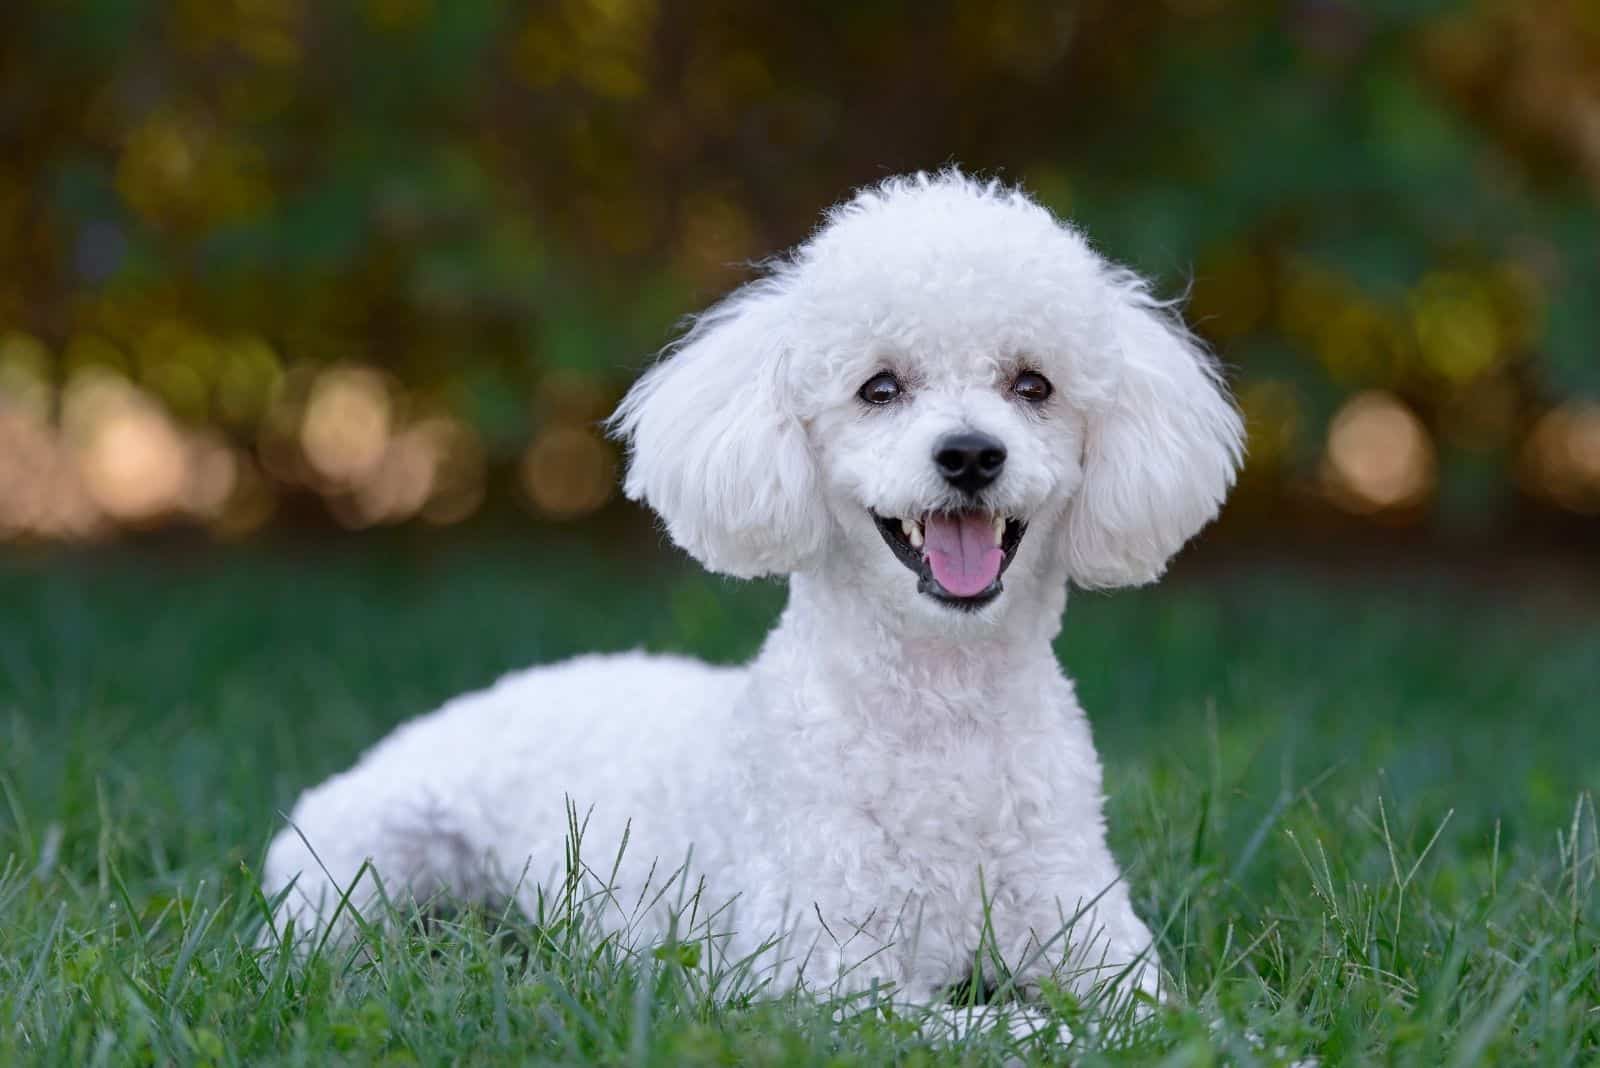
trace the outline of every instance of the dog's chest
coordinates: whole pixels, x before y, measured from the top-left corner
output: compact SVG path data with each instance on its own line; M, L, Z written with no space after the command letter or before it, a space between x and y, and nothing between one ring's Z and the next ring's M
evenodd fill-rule
M954 961L971 959L989 915L1002 923L1045 887L1038 856L1057 854L1059 806L1048 753L970 737L887 753L873 751L870 739L838 755L833 789L790 824L790 872L802 900L813 900L829 924L857 925L884 943L902 940L915 930L917 943L929 949L941 945Z
M985 715L969 714L951 704L894 708L878 694L857 689L836 705L815 691L789 694L791 715L777 717L739 744L752 801L749 826L760 851L780 862L788 896L817 903L820 914L856 922L915 917L925 930L942 930L949 945L966 945L981 925L986 901L1003 909L1039 893L1073 845L1068 839L1088 828L1089 807L1076 801L1098 798L1092 750L1066 709L1043 706L1049 685L1027 686L1034 708L997 706L1003 687L983 691Z
M1056 788L1050 777L1048 754L996 743L975 732L929 742L919 749L873 755L858 751L850 761L861 789L857 799L860 811L881 829L887 845L911 858L989 860L1025 848L1028 837L1043 830Z
M1054 833L1061 819L1062 771L1055 739L998 737L973 727L934 732L914 741L864 732L837 751L835 790L824 806L832 810L810 828L812 834L831 824L839 828L839 841L852 842L854 847L834 854L880 876L887 893L915 890L938 892L976 887L981 872L992 888Z

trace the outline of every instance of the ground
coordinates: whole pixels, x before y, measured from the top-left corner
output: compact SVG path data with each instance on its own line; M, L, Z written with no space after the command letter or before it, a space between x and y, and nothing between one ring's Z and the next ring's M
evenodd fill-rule
M462 916L370 935L363 951L329 948L305 961L253 948L263 909L255 878L268 837L299 789L342 767L394 723L511 668L584 650L645 646L732 660L750 654L783 599L778 585L720 583L676 562L500 537L459 544L402 541L224 551L167 545L101 554L12 558L0 568L0 1063L280 1063L999 1063L1017 1052L1087 1063L1283 1063L1313 1051L1327 1064L1593 1063L1600 1055L1600 865L1592 790L1600 781L1600 612L1571 590L1474 589L1459 577L1264 566L1184 569L1155 591L1073 597L1059 652L1079 683L1108 767L1113 841L1181 989L1146 1025L1131 1032L1078 1026L1074 1049L1012 1049L997 1035L932 1045L906 1017L806 1000L721 996L739 977L707 974L694 945L638 950L596 942L559 906L542 918ZM1071 1024L1081 1008L1057 997L1051 1009Z

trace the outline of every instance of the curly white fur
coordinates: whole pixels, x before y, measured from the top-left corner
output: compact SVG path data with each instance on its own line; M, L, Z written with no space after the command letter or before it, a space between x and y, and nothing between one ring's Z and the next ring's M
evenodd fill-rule
M892 984L906 999L927 1001L968 974L985 944L1006 961L1025 993L1050 973L1079 988L1127 968L1138 987L1154 992L1160 967L1104 839L1101 771L1086 719L1052 652L1069 586L1109 587L1149 582L1220 506L1241 456L1242 426L1208 358L1135 276L1102 261L1082 236L1018 191L949 172L890 180L833 209L811 240L704 316L623 400L612 425L630 447L626 492L659 512L673 541L714 571L736 576L789 575L789 604L754 662L738 670L643 653L589 657L518 673L402 727L346 772L303 794L267 857L265 887L304 928L329 923L336 900L369 859L390 894L533 900L563 866L569 801L589 817L584 854L605 877L627 827L609 923L659 931L675 896L626 918L643 887L681 864L706 901L731 904L707 922L733 960L782 935L767 956L781 984ZM930 458L937 440L964 429L1001 440L1009 456L980 506L1028 524L997 599L966 611L919 592L918 577L890 551L871 516L914 517L962 506ZM887 369L905 385L896 403L874 408L856 396L863 382ZM1055 390L1043 404L1023 401L1008 388L1021 369L1043 373Z

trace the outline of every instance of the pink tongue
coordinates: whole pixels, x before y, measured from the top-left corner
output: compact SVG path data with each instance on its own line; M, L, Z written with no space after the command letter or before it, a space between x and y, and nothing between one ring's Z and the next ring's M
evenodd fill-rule
M1003 557L995 534L992 516L974 513L957 516L927 515L924 525L926 553L934 577L947 592L957 597L969 597L985 591L998 578Z

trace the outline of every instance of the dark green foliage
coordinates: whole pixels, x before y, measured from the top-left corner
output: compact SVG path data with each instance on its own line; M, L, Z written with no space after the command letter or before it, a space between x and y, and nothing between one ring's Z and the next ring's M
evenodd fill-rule
M825 205L884 174L954 163L1021 183L1087 228L1104 252L1161 277L1165 293L1193 292L1192 319L1232 366L1252 427L1250 496L1307 501L1332 413L1357 390L1381 389L1417 413L1441 459L1413 494L1378 504L1461 528L1506 520L1521 502L1516 487L1564 510L1600 509L1600 474L1563 467L1561 427L1528 459L1524 449L1547 410L1600 395L1600 272L1593 101L1600 97L1600 19L1584 0L1406 2L1211 0L789 5L367 0L358 3L52 0L7 5L0 45L0 331L42 341L57 386L93 347L192 425L221 425L238 445L255 446L267 397L225 400L227 368L243 343L266 343L278 369L358 362L391 372L410 412L449 411L477 426L493 463L508 465L543 425L591 421L686 314L749 275L741 264L801 240Z

